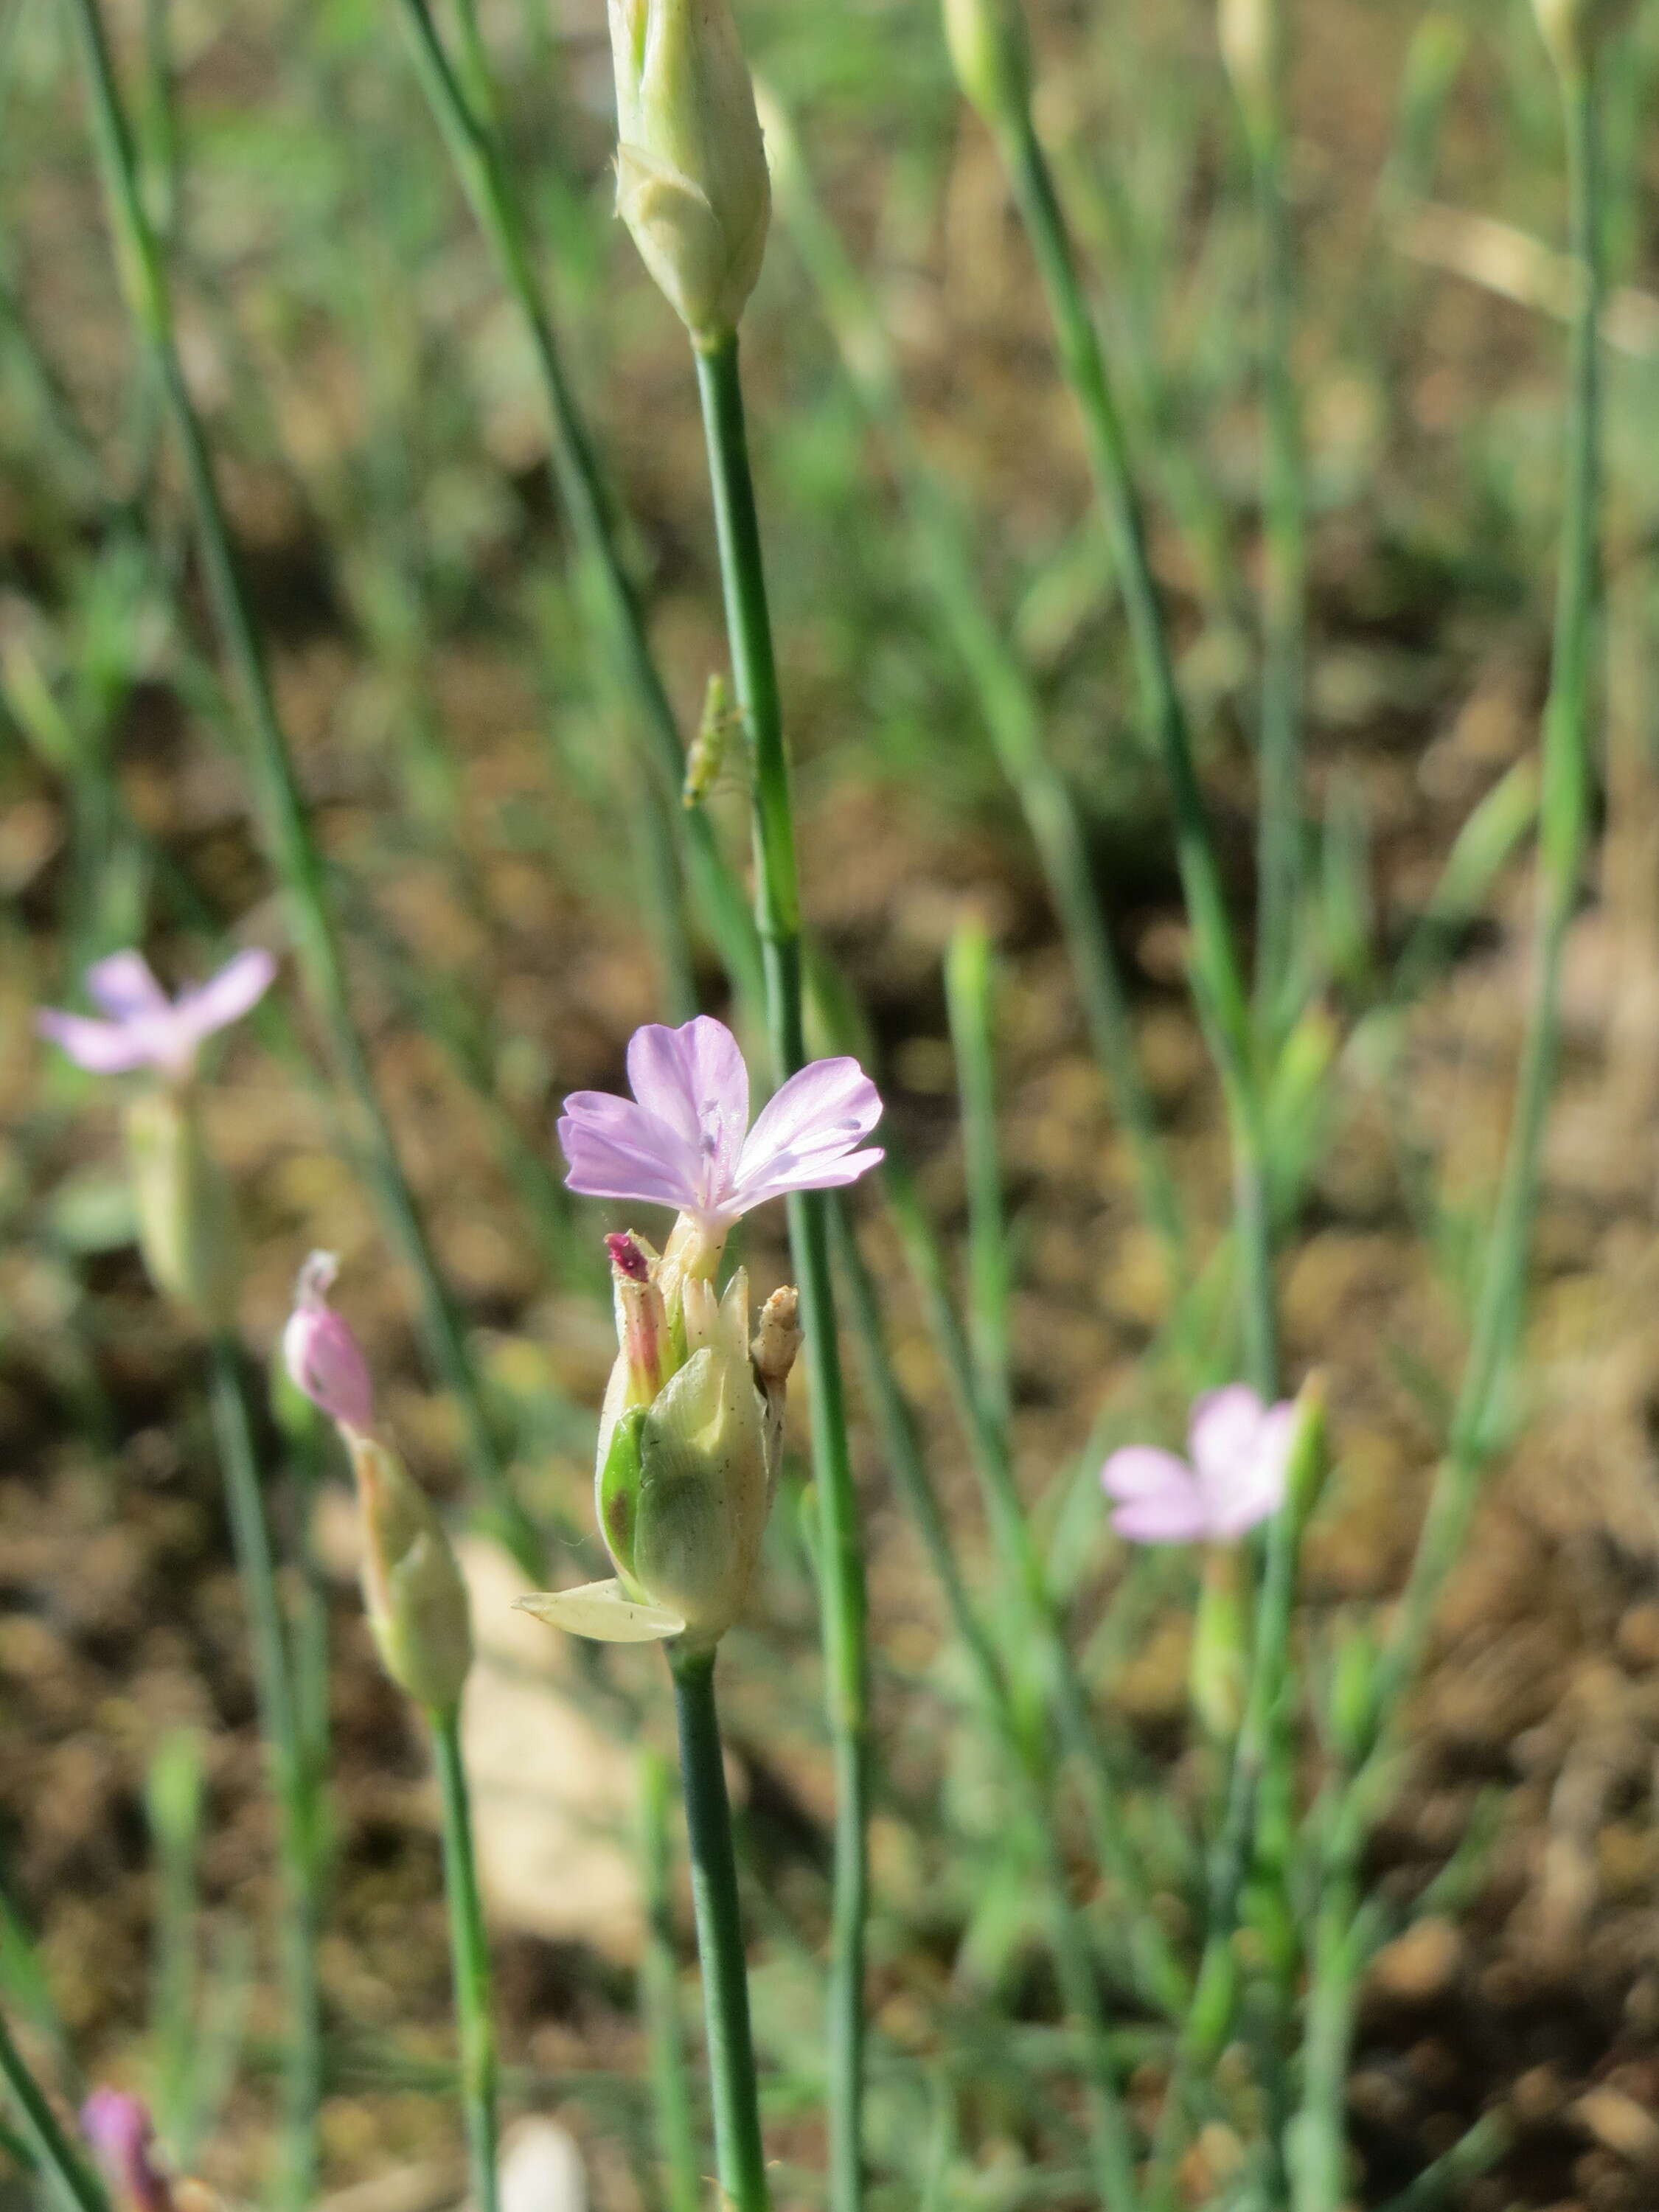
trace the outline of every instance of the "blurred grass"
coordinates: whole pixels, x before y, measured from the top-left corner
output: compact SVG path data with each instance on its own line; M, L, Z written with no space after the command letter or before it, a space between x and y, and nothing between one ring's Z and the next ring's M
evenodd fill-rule
M397 1135L457 1289L514 1479L538 1516L586 1523L586 1417L603 1366L586 1296L592 1218L548 1174L551 1109L565 1088L615 1080L621 1040L663 1011L615 686L591 647L532 357L436 146L388 10L117 9L153 209L178 268L184 362L246 553L281 700L348 925L349 965ZM87 1087L26 1041L30 1006L103 950L149 932L182 970L249 913L263 927L270 887L225 760L230 711L208 651L185 509L153 398L131 359L98 219L62 10L19 0L4 19L0 137L0 1425L11 1449L8 1542L40 1638L0 1644L14 1740L0 1758L20 1897L101 2065L131 2049L135 1936L149 1924L139 1778L164 1718L241 1723L179 1347L146 1315ZM1335 1527L1315 1548L1314 1601L1351 1607L1391 1586L1452 1376L1458 1316L1496 1172L1523 918L1507 856L1524 830L1530 716L1541 698L1558 485L1558 335L1549 321L1401 249L1419 193L1559 244L1555 97L1524 7L1436 10L1446 73L1399 118L1419 12L1401 4L1303 9L1289 185L1300 234L1304 324L1297 339L1311 497L1310 810L1331 921L1325 1005L1366 1016L1310 1122L1309 1218L1282 1275L1292 1368L1333 1363L1350 1442ZM982 733L974 684L942 647L902 500L780 226L744 342L798 775L808 911L867 1006L884 1089L953 1267L969 1221L939 958L965 909L997 938L1014 1472L1139 1778L1125 1814L1167 1875L1177 1926L1195 1909L1196 1869L1181 1864L1170 1802L1202 1800L1177 1737L1179 1565L1152 1561L1119 1590L1083 1443L1166 1419L1225 1358L1218 1301L1161 1334L1166 1286L1105 1112L1040 877ZM1208 1250L1225 1210L1224 1144L1182 1009L1178 907L1155 766L1134 730L1126 636L1090 513L1083 454L1048 367L1039 303L983 137L957 112L931 8L744 10L807 166L879 307L919 453L948 488L995 634L1017 651L1082 831L1186 1210ZM1040 122L1073 211L1127 412L1147 459L1156 561L1226 870L1241 900L1249 882L1256 426L1247 166L1206 10L1054 8L1042 21ZM944 2202L1073 2203L1087 2194L1025 1841L1000 1834L988 1759L910 1536L861 1431L880 1667L876 2153ZM599 10L485 9L503 127L568 355L629 516L626 547L684 728L722 655L695 410L678 336L609 216L609 64ZM1631 1304L1652 1272L1650 1062L1604 1059L1607 1010L1651 965L1638 899L1601 903L1571 1004L1568 1142L1546 1223L1534 1464L1591 1454L1604 1492L1649 1473ZM313 1242L344 1253L398 1416L441 1482L453 1424L417 1390L409 1316L325 1104L307 1089L301 1045L275 1012L232 1060L220 1101L258 1232L244 1322L263 1344ZM344 1876L328 1960L343 2035L366 2007L379 2048L441 2050L441 1923L426 1921L422 1967L392 1967L434 1868L411 1858L411 1756L348 1632ZM740 1699L754 1864L781 1893L759 1987L792 2201L811 2202L816 2063L792 2026L824 1905L815 1859L822 1748L813 1698L755 1668ZM1648 811L1656 361L1607 355L1609 558L1617 671L1607 772ZM1408 2056L1433 2025L1382 1992L1361 2026L1367 2202L1407 2181L1448 2118L1470 2118L1535 2062L1496 1996L1468 1999L1491 2055L1419 2081ZM1627 2062L1656 1965L1611 1902L1595 1925L1610 1956L1544 2126L1471 2205L1643 2203L1640 2168L1579 2170L1573 2086ZM1468 1620L1421 1721L1427 1794L1382 1856L1407 1887L1436 1863L1435 1822L1519 1732L1521 1632ZM892 1346L951 1530L977 1589L994 1573L938 1355L907 1289L891 1226L866 1223ZM504 1964L508 2025L633 2063L628 1997L595 1962L514 1936ZM1611 278L1652 290L1650 27L1611 86ZM1614 1668L1625 1606L1583 1598L1570 1562L1608 1536L1604 1503L1562 1532L1565 1581L1518 1565L1510 1587L1567 1616L1560 1672ZM264 1901L246 1759L210 1759L210 1805L228 1836L203 1869L210 1911L243 1918ZM1515 1968L1548 1783L1528 1774L1505 1915L1489 1899L1462 1915L1483 1966ZM420 2100L337 2100L331 2170L343 2177L430 2139ZM750 1649L800 1670L811 1649L799 1544L781 1526ZM76 1801L96 1840L59 1834L38 1801L88 1717L113 1700L117 1750ZM1588 1369L1625 1411L1589 1437L1555 1402ZM1596 1593L1640 1575L1643 1510L1631 1502ZM247 2172L259 2104L244 2087L214 2155ZM1490 795L1493 876L1466 896L1470 811ZM114 1515L133 1559L81 1571L79 1547ZM167 1640L131 1590L175 1616L179 1586L206 1621ZM986 2051L971 2040L981 1998L1025 2025ZM124 1938L77 1917L76 1895L109 1892ZM1085 1888L1103 1957L1115 1940L1110 1893ZM717 797L721 836L741 844L737 794ZM603 2165L606 2203L641 2185Z

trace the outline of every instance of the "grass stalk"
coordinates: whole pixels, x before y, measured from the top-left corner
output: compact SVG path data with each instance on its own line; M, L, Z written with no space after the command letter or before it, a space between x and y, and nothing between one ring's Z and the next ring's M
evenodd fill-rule
M939 622L973 688L1000 768L1021 807L1068 951L1085 1022L1130 1154L1143 1212L1166 1249L1175 1279L1183 1279L1185 1235L1182 1211L1141 1067L1126 988L1091 869L1086 830L1073 792L1045 750L1042 708L1027 672L980 591L969 533L955 505L921 451L910 423L886 331L866 286L815 195L792 125L772 99L765 105L768 144L779 210L821 301L852 388L890 457L915 553L917 578L930 597Z
M475 1859L472 1821L458 1711L428 1715L441 1793L442 1849L450 1933L459 2064L459 2087L468 2142L473 2212L496 2212L498 2202L498 2061L492 2004L492 1976Z
M1571 331L1562 534L1550 686L1542 721L1535 969L1508 1148L1480 1277L1471 1340L1445 1453L1437 1471L1404 1594L1377 1668L1368 1741L1334 1790L1327 1883L1341 1890L1394 1779L1395 1738L1403 1703L1425 1656L1439 1599L1463 1547L1514 1370L1524 1310L1528 1251L1539 1197L1542 1143L1560 1042L1562 964L1588 849L1599 574L1599 319L1601 290L1601 216L1595 74L1590 63L1562 73L1571 249L1581 275ZM1342 2140L1341 2086L1316 2071L1309 2076L1296 2125L1300 2143ZM1296 2212L1328 2212L1340 2200L1320 2195L1310 2181Z
M1306 585L1306 524L1301 421L1293 360L1295 326L1295 246L1286 175L1287 133L1281 27L1276 26L1260 98L1247 113L1258 242L1261 312L1261 379L1263 414L1262 663L1258 757L1257 915L1255 983L1257 1018L1267 1038L1276 1037L1292 1013L1286 997L1292 974L1302 875L1301 749ZM1277 15L1284 0L1268 0Z
M836 1771L835 1863L829 2021L830 2200L832 2212L857 2212L863 2196L862 2112L869 1749L865 1574L860 1522L848 1446L829 1247L830 1196L822 1191L792 1193L787 1204L811 1396L812 1457L820 1529L819 1566L829 1725ZM748 452L736 333L711 343L694 348L707 441L735 690L752 744L755 897L774 1060L780 1081L806 1062L799 903L789 782L758 521Z
M990 939L982 924L970 921L957 928L948 948L945 967L945 994L957 1076L969 1212L968 1262L969 1334L978 1389L993 1418L1006 1425L1012 1413L1009 1327L1011 1282L997 1125L996 1072L994 1033L995 975Z
M1270 1213L1267 1202L1258 1080L1246 983L1200 785L1123 427L1046 155L1038 138L1029 98L1012 98L994 120L994 133L1047 295L1060 369L1081 414L1097 492L1113 548L1147 720L1158 750L1170 799L1176 860L1192 937L1192 971L1226 1094L1240 1189L1241 1314L1251 1381L1267 1395L1274 1388L1278 1362Z
M280 1950L288 2021L283 2072L283 2118L280 2202L301 2209L315 2199L319 2167L319 2121L324 2091L324 2048L317 1966L321 1917L316 1782L303 1741L283 1609L266 1518L251 1418L239 1356L233 1339L222 1332L210 1345L212 1412L234 1548L246 1609L256 1698L279 1820L279 1863L282 1889Z
M70 2145L54 2113L50 2102L17 2045L3 2014L0 2013L0 2074L15 2104L24 2135L42 2170L50 2179L65 2203L82 2212L112 2212L105 2191Z
M714 1651L684 1651L675 1644L667 1648L674 1688L705 2010L707 2043L722 2199L735 2212L769 2212L770 2200L761 2131L747 1982L729 1808L714 1685Z
M663 2197L669 2212L700 2212L702 2176L682 2024L672 1898L668 1766L659 1753L649 1748L641 1755L640 1798L640 1862L646 1921L640 1971L640 1996L647 2042L654 2135L663 2172Z
M390 1231L416 1279L429 1355L461 1418L469 1460L501 1537L527 1571L538 1571L543 1549L540 1535L511 1492L457 1315L403 1169L352 1012L322 854L303 799L202 424L188 388L179 349L167 275L141 191L133 140L115 76L99 0L68 0L86 76L94 144L122 285L136 331L159 385L185 465L207 592L223 650L241 695L258 817L270 866L287 893L296 954L354 1114L356 1134Z

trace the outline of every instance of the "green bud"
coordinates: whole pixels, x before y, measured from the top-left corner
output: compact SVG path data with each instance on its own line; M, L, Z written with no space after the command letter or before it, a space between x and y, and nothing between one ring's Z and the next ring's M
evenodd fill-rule
M655 281L700 346L713 343L733 331L759 275L770 217L769 181L751 81L727 0L608 0L618 109L617 209Z
M606 1401L596 1468L596 1504L600 1527L617 1570L616 1581L526 1598L520 1604L549 1624L605 1641L642 1641L681 1637L710 1646L732 1626L745 1599L769 1513L780 1454L783 1395L799 1338L793 1290L779 1291L767 1302L752 1347L749 1342L746 1272L737 1270L721 1298L701 1275L679 1282L678 1317L662 1328L659 1290L671 1258L647 1259L637 1238L612 1238L621 1346ZM644 1400L644 1382L659 1358L669 1367L665 1381Z
M362 1590L371 1632L387 1674L424 1711L439 1716L452 1712L459 1704L472 1657L470 1601L453 1551L432 1504L392 1453L368 1437L353 1433L349 1440L363 1532Z
M1590 65L1601 45L1620 27L1630 10L1631 0L1534 0L1541 33L1559 70L1566 77L1576 77Z
M1328 1689L1328 1727L1333 1747L1346 1765L1354 1767L1370 1754L1375 1732L1378 1667L1381 1655L1378 1641L1368 1623L1360 1621L1340 1628Z
M1030 95L1030 59L1029 38L1019 0L943 0L945 33L951 66L963 94L988 120L998 120L1023 110Z
M234 1310L240 1283L239 1252L233 1202L228 1182L205 1143L197 1096L190 1088L155 1087L136 1093L124 1109L124 1134L142 1255L154 1285L204 1326L227 1322Z
M1261 137L1272 129L1276 113L1283 54L1283 0L1218 0L1218 30L1222 56L1237 98L1251 134Z

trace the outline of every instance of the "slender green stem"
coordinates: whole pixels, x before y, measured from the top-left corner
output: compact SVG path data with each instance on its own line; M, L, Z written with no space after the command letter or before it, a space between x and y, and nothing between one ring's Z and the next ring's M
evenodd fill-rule
M1147 719L1159 750L1171 804L1176 860L1193 939L1194 978L1227 1095L1237 1157L1253 1176L1259 1167L1262 1132L1252 1108L1259 1091L1246 984L1198 778L1124 432L1098 337L1081 284L1051 173L1026 99L995 118L996 137L1048 297L1060 364L1081 413L1098 495L1111 539ZM1264 1203L1246 1205L1239 1214L1242 1313L1256 1384L1271 1389L1277 1360L1269 1210Z
M270 865L286 890L301 969L323 1023L334 1061L355 1110L356 1131L387 1224L416 1280L429 1355L460 1412L474 1474L486 1491L501 1537L527 1571L538 1571L544 1550L539 1534L512 1495L457 1316L405 1176L352 1012L322 855L298 781L202 426L186 383L176 340L169 284L139 187L132 138L116 82L99 0L68 0L84 64L96 149L118 264L134 325L159 382L185 465L206 587L224 652L241 694L258 817Z
M647 638L641 612L623 564L592 441L566 368L538 277L522 214L497 134L465 89L439 35L428 0L394 0L408 34L414 64L460 183L496 260L499 273L523 320L548 410L553 470L621 683L633 702L659 825L678 816L685 757L675 716ZM700 908L738 995L758 1006L763 993L758 954L740 886L720 852L712 825L701 809L683 815L691 874ZM468 46L468 71L475 83L488 83L483 44L475 39ZM659 830L645 823L656 853ZM663 849L675 877L671 842Z
M759 2117L757 2077L750 2029L747 1977L727 1796L714 1686L714 1654L709 1650L687 1651L671 1644L667 1650L674 1683L682 1775L690 1843L692 1887L702 1976L708 2049L721 2191L732 2212L769 2212L769 2197Z
M1294 368L1294 246L1286 179L1282 66L1273 70L1272 112L1256 116L1250 131L1262 296L1261 372L1264 417L1263 659L1259 746L1258 896L1255 994L1258 1016L1270 1040L1286 1018L1301 881L1301 732L1306 554L1301 425Z
M646 2026L657 2148L665 2171L665 2198L670 2212L701 2212L702 2165L699 2154L682 2024L672 1898L668 1765L659 1753L649 1748L641 1755L640 1857L646 1924L640 1972L640 1997Z
M450 1930L461 2096L465 2112L475 2212L495 2212L498 2202L498 2066L489 1955L476 1867L470 1798L457 1711L428 1714L441 1792L443 1860Z
M288 1642L242 1371L234 1340L220 1333L210 1342L212 1408L233 1542L247 1613L256 1695L280 1824L283 1895L281 1947L289 2018L284 2060L284 2144L281 2201L295 2207L309 2206L315 2195L319 2160L318 2124L323 2094L324 2057L317 1957L320 1930L319 1854L314 1815L315 1793L300 1724Z
M829 2033L830 2068L830 2203L833 2212L856 2212L862 2198L863 1978L867 1881L868 1717L865 1574L858 1508L850 1462L828 1240L830 1198L821 1191L792 1194L787 1206L810 1389L813 1468L820 1524L819 1560L828 1714L837 1785ZM799 907L788 775L757 517L748 455L736 333L696 350L735 687L752 744L756 906L774 1056L780 1080L805 1064Z
M996 1068L993 1030L994 979L990 939L981 923L966 923L957 929L950 945L945 963L945 994L957 1073L969 1206L968 1268L969 1328L979 1391L994 1419L1006 1424L1012 1412L1009 1328L1010 1276L997 1126Z
M16 2105L27 2138L42 2168L48 2173L66 2202L82 2212L111 2212L106 2192L70 2144L45 2094L15 2041L3 2014L0 2014L0 2073Z
M1000 768L1019 802L1067 946L1086 1027L1131 1156L1144 1213L1168 1253L1177 1281L1182 1278L1185 1237L1182 1211L1141 1067L1126 988L1091 869L1086 830L1072 790L1046 750L1042 707L1026 670L981 594L968 526L918 444L908 417L885 325L865 283L816 198L792 125L771 100L766 109L767 143L779 207L823 301L849 382L890 453L915 550L916 574L975 691Z

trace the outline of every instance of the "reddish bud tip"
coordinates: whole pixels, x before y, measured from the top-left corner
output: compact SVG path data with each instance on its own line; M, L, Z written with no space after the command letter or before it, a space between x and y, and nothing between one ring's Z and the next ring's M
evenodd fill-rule
M607 1235L605 1241L613 1269L629 1280L642 1285L649 1281L648 1262L638 1243L631 1232L617 1232Z

